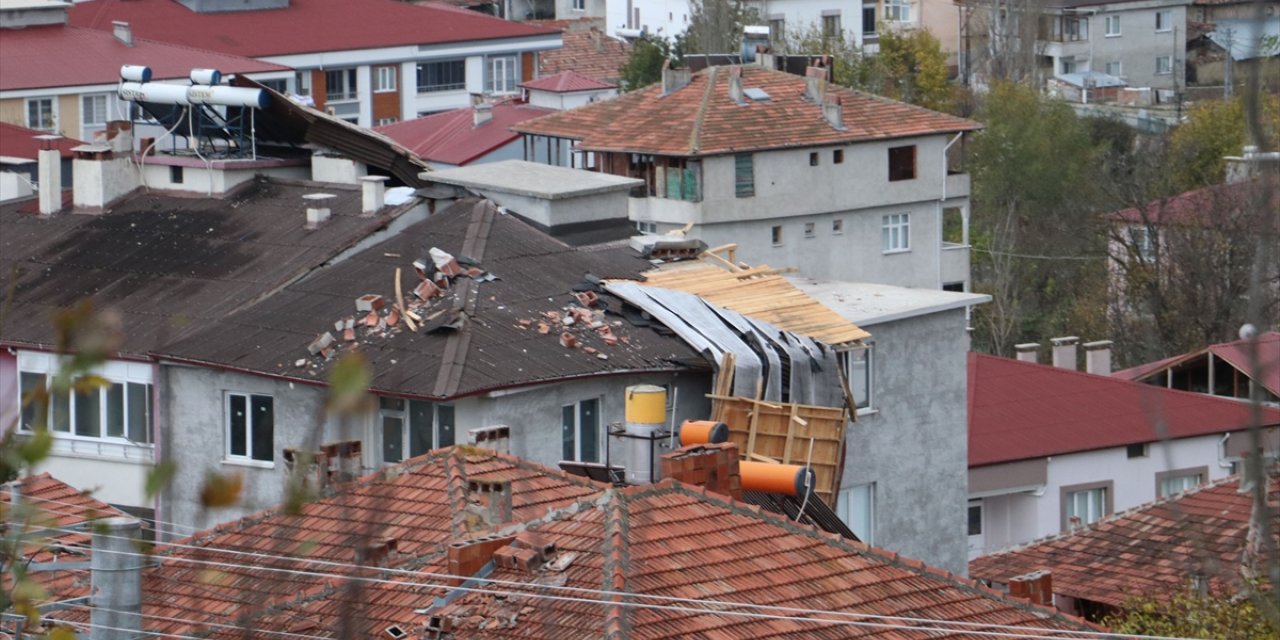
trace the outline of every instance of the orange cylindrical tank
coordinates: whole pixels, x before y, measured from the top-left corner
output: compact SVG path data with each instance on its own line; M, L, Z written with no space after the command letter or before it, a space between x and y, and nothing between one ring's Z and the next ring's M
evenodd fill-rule
M799 497L803 497L807 490L812 491L816 480L813 470L807 466L744 461L739 461L739 469L742 489L782 494Z
M716 444L727 442L729 438L729 428L725 423L705 420L687 420L682 423L680 431L680 442L682 446L697 444Z

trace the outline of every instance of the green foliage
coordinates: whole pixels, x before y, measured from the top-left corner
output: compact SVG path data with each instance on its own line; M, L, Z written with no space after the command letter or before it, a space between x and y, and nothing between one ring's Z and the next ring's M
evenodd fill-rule
M633 91L657 82L661 81L663 65L672 54L672 47L666 40L651 36L646 36L635 41L630 55L627 62L620 70L620 77L623 91Z
M1180 192L1222 182L1225 168L1224 156L1241 154L1243 145L1256 144L1266 151L1280 147L1280 97L1263 95L1259 100L1259 124L1262 130L1256 133L1252 141L1247 133L1246 102L1243 96L1227 100L1215 100L1204 102L1191 109L1185 122L1176 128L1171 135L1170 166L1174 189Z
M1095 213L1098 197L1094 176L1099 154L1088 129L1066 104L1045 98L1037 90L1020 84L995 83L977 113L987 126L969 144L968 168L972 174L972 212L973 272L975 289L993 295L993 303L976 308L982 331L975 335L980 349L1007 354L1014 343L1050 335L1103 334L1105 326L1082 326L1078 323L1100 324L1100 316L1085 307L1104 303L1106 281L1105 234Z
M782 48L787 52L808 55L828 55L833 59L834 81L838 84L937 110L950 110L954 104L953 87L948 83L946 57L937 38L925 29L893 30L882 26L878 54L866 56L845 31L835 35L824 34L818 25L811 24L807 29L787 33Z
M1250 599L1220 594L1202 594L1189 589L1164 600L1153 598L1137 598L1126 603L1120 614L1106 618L1102 623L1115 633L1193 638L1208 640L1242 640L1280 637L1280 627L1266 617ZM1259 597L1274 597L1270 594Z
M758 10L743 0L692 0L690 10L689 25L683 35L684 50L691 54L739 53L744 26L761 23L761 19Z

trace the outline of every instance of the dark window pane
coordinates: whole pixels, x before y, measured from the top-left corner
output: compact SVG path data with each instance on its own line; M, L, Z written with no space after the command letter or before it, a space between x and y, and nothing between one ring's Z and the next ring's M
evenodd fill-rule
M151 399L152 385L137 383L128 383L128 438L134 442L151 443Z
M379 400L381 410L392 411L403 411L404 409L405 400L398 398L380 397Z
M113 383L106 391L106 407L107 435L113 437L125 437L125 385L118 383Z
M229 454L235 456L247 456L247 441L246 437L247 415L247 398L242 395L229 395Z
M735 193L736 197L750 197L754 195L754 183L753 158L752 154L735 154Z
M70 392L62 392L60 393L51 393L51 403L49 420L52 430L62 432L71 432L70 415Z
M399 462L403 460L403 418L383 415L382 420L382 441L383 461L387 463Z
M101 437L101 392L97 388L87 391L74 393L76 414L75 419L75 435L90 437Z
M438 447L447 447L455 444L455 411L453 405L439 405L436 407L438 430Z
M274 420L273 415L273 397L254 395L252 399L252 458L256 460L273 461L273 447Z
M575 405L567 405L562 408L562 459L567 460L576 460L575 445Z
M583 400L579 405L579 433L581 440L581 461L588 462L598 462L599 423L598 408L599 400Z
M889 149L889 181L909 180L916 178L916 146L893 147Z
M20 396L23 403L21 422L24 429L33 430L41 420L42 408L33 400L32 391L46 387L46 375L41 373L20 372ZM43 409L47 410L47 404Z
M417 456L427 452L433 447L433 428L434 408L432 403L423 401L410 401L409 421L410 425L410 456Z
M980 535L982 532L982 509L980 505L970 505L968 509L968 535Z

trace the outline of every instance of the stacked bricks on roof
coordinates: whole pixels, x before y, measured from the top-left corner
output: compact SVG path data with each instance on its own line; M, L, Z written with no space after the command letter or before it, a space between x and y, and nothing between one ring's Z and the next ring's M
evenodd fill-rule
M706 487L708 490L730 496L736 500L741 498L741 480L739 472L738 446L732 442L720 444L699 444L685 446L661 457L661 475L665 478L673 478L683 483Z
M1052 573L1046 570L1041 570L1010 578L1008 583L1010 596L1028 601L1034 604L1049 606L1053 606Z
M451 586L461 585L466 579L474 575L492 559L496 551L511 544L515 536L487 536L477 539L454 542L448 547L448 573L456 577L448 580Z

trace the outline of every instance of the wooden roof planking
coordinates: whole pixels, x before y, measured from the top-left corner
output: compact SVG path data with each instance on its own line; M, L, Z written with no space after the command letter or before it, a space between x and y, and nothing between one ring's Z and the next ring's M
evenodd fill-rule
M682 291L696 295L711 303L836 347L847 346L870 337L868 333L796 287L783 276L788 270L772 268L767 265L748 267L742 266L720 256L718 252L727 250L732 257L734 247L730 245L704 252L699 260L668 263L644 274L647 285Z

